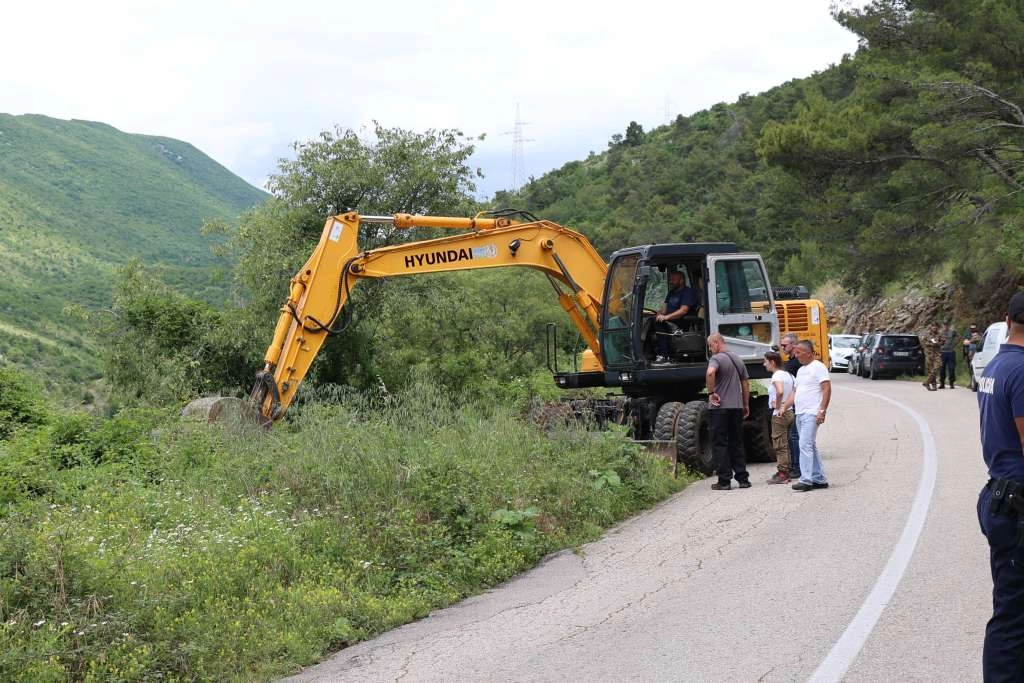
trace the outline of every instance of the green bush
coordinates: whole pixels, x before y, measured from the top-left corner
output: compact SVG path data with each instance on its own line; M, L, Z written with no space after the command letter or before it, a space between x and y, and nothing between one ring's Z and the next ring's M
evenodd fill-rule
M0 440L9 438L17 429L41 425L47 422L49 415L41 390L32 383L20 372L12 368L0 367Z
M17 478L23 485L7 489L0 503L0 680L265 680L292 672L332 651L403 623L513 576L550 551L592 540L602 528L677 489L660 460L649 458L621 433L592 434L568 429L542 435L501 404L457 406L451 396L420 380L401 393L364 396L336 391L334 402L307 401L291 413L289 421L268 432L169 420L150 413L123 413L108 421L66 415L0 444L0 482Z

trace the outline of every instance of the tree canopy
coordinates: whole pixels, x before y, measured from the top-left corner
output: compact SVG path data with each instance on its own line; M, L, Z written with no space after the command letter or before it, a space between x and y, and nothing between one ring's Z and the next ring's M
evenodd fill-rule
M519 195L528 209L580 229L606 254L629 244L708 239L733 241L767 255L775 280L812 286L832 278L859 292L872 293L895 280L915 277L954 258L960 272L982 277L1000 268L1019 269L1024 233L1021 224L1021 172L1024 126L1022 80L1024 25L1021 3L1004 0L934 1L878 0L862 8L836 8L835 19L860 37L859 51L826 70L729 104L723 103L645 132L633 121L623 134L614 135L606 151L566 165L525 186Z
M260 366L290 280L316 246L326 217L352 208L365 215L405 212L438 215L471 215L479 209L472 195L478 171L468 166L473 142L455 130L416 132L376 126L370 138L341 128L295 146L295 160L283 160L269 184L273 197L243 215L236 229L220 222L207 227L230 236L221 251L236 263L234 304L219 310L190 300L149 279L139 265L125 271L114 309L113 324L120 332L120 341L107 347L107 375L126 402L163 403L205 393L246 389ZM353 321L344 335L328 339L305 383L310 384L345 384L364 389L384 385L394 390L424 375L470 398L500 391L510 380L527 378L542 363L544 324L565 317L543 277L513 269L501 272L454 273L363 282L352 293ZM366 248L437 235L429 230L398 230L389 226L363 225L359 242ZM565 335L562 353L571 350L573 337Z

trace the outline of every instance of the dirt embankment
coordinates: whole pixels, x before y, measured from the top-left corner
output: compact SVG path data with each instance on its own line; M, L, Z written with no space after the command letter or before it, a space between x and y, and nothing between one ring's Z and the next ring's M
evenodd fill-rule
M976 323L982 331L991 323L1004 317L1007 302L1014 292L1024 288L1024 280L1021 276L1004 270L982 282L967 285L944 283L923 288L909 288L900 296L887 298L877 297L827 297L824 301L829 317L830 329L835 332L861 333L881 330L915 332L923 330L932 322L952 321L957 328Z

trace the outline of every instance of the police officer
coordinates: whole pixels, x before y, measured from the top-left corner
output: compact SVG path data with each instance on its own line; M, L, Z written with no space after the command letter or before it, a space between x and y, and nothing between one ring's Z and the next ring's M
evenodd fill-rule
M993 614L987 625L983 653L983 672L986 683L998 681L1024 681L1024 310L1024 292L1017 292L1009 302L1007 320L1010 336L984 370L978 392L982 450L990 479L979 495L978 515L981 528L989 543L991 571L993 580Z

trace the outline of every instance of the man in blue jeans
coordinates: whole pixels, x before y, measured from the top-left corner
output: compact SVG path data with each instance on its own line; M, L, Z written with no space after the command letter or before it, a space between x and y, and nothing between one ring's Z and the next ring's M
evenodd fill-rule
M993 583L993 612L986 628L983 652L983 676L986 683L1024 681L1024 292L1019 292L1010 299L1007 318L1009 337L988 364L979 382L978 395L982 452L990 478L979 495L978 506L979 523L990 547L990 564Z
M956 354L957 348L960 343L960 338L956 330L952 328L949 321L945 321L940 336L942 344L940 348L940 356L941 360L938 389L945 389L947 376L950 390L954 388L955 384L956 362Z
M793 353L793 348L800 338L794 333L790 332L783 335L780 341L780 346L783 353L787 354L788 358L783 365L784 369L792 375L795 380L801 365ZM791 455L789 478L796 481L801 477L799 457L799 434L795 418L789 431L789 451Z
M797 374L793 393L786 402L786 408L794 405L799 436L799 443L801 470L801 479L792 485L793 489L800 492L828 488L828 483L816 443L816 435L819 426L824 423L831 395L831 385L828 369L819 361L815 359L813 345L809 340L802 340L793 347L792 352L800 363L801 367Z

